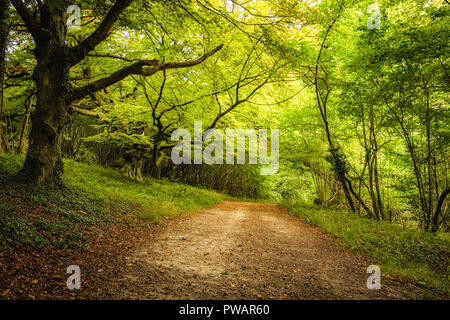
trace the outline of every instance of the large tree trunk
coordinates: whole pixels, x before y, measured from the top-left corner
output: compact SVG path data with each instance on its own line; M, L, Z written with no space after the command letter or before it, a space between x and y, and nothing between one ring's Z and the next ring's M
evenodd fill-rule
M35 52L37 63L33 75L36 85L37 92L36 107L31 117L32 127L30 134L30 144L22 173L27 178L38 184L60 183L63 170L63 164L61 156L61 133L70 120L66 105L66 98L69 93L69 56L64 44L66 35L65 18L65 12L56 8L46 7L41 14L47 15L48 26L46 26L46 31L39 40Z

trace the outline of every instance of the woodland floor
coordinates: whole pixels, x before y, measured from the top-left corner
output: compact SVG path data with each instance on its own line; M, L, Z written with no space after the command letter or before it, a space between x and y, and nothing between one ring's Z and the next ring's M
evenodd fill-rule
M406 299L416 297L419 289L411 284L402 283L382 274L382 290L370 290L366 288L367 267L376 262L341 247L334 238L288 214L274 205L240 202L225 202L225 203L155 225L151 223L139 223L139 227L119 224L100 230L91 240L90 250L80 254L60 253L41 253L30 259L23 256L31 256L29 252L16 252L3 262L15 266L7 269L1 276L0 298L57 299L245 299ZM67 290L65 269L72 264L80 264L82 276L82 289L73 291Z

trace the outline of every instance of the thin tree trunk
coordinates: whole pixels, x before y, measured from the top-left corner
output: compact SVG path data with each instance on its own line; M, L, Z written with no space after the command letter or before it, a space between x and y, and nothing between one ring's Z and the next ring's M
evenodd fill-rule
M379 178L378 167L378 162L377 151L375 151L374 154L374 178L376 195L377 205L380 217L383 219L385 218L383 204L381 195Z
M425 90L426 98L426 127L427 149L427 158L428 192L428 202L427 213L426 217L425 230L429 230L432 218L433 196L432 178L431 161L431 138L430 111L430 107L429 94L427 90Z
M363 105L360 106L361 110L361 114L362 124L363 133L364 145L363 145L365 153L363 170L362 171L359 179L358 190L358 197L361 198L361 194L363 181L366 169L368 168L369 161L370 159L369 154L369 150L368 146L367 139L366 129L364 109ZM358 207L358 213L360 213L361 205L359 202Z
M359 202L364 209L367 213L369 217L373 217L373 213L371 211L367 206L363 200L353 189L352 185L350 181L348 181L348 186L350 191Z
M314 75L314 84L317 103L323 122L332 157L333 162L339 161L337 157L338 157L337 149L333 142L327 115L327 104L329 95L331 91L329 87L326 79L320 79L326 87L325 94L322 93L319 87L319 70L322 54L328 37L342 11L343 7L342 4L339 8L339 12L335 18L327 28L316 60ZM356 211L353 199L350 193L349 189L352 189L351 184L349 187L348 183L352 184L347 178L345 172L336 172L337 178L342 185L346 198L352 212Z
M419 192L419 198L422 212L426 214L427 208L426 200L425 198L423 181L419 165L416 156L413 143L403 123L399 121L406 144L408 150L412 161L414 173L416 178L417 188Z
M378 146L377 139L375 131L375 123L374 119L373 110L371 110L371 135L372 153L373 161L372 165L374 184L375 188L374 203L374 209L376 206L376 213L379 218L384 219L383 205L381 197L379 177L378 170Z
M368 179L369 177L368 185L368 189L372 204L374 213L376 218L379 219L379 213L375 197L373 178L373 165L374 159L372 153L370 156L370 160L368 166Z
M450 192L450 188L446 188L442 193L438 200L435 212L433 217L432 226L432 230L433 232L437 232L439 228L439 217L441 214L442 206L446 197Z
M2 2L0 5L0 153L4 152L3 151L3 140L4 142L3 133L3 119L4 97L4 87L6 67L6 53L8 34L9 33L8 26L7 12L9 4L6 0Z
M18 151L16 151L20 154L25 154L26 150L26 139L28 130L31 111L32 106L33 96L30 96L28 100L27 98L26 105L26 111L25 116L20 134L19 142L18 147Z

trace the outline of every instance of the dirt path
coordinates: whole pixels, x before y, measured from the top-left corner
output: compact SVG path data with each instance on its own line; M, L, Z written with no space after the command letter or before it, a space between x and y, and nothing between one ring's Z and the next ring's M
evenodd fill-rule
M157 230L146 243L125 257L126 271L114 281L114 285L108 287L109 292L102 291L101 296L110 298L131 299L347 299L403 299L411 297L414 288L382 277L382 290L370 290L366 288L367 268L373 262L337 245L335 239L285 213L274 205L234 202L226 203L188 215L165 224Z

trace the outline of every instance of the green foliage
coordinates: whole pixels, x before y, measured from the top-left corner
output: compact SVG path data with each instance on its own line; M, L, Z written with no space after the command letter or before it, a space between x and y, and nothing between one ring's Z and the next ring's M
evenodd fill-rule
M8 154L0 154L0 159L1 163L0 168L0 174L5 175L15 173L17 173L20 169L25 159L23 156L15 156Z

